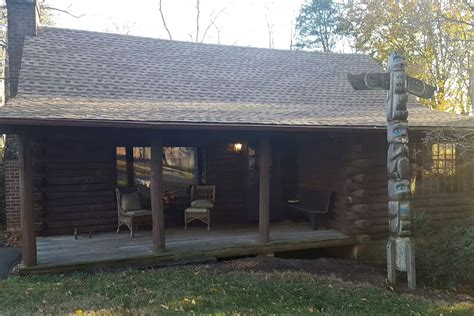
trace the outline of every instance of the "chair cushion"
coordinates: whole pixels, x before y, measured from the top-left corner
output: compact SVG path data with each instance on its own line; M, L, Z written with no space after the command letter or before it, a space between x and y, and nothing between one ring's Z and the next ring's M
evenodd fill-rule
M136 210L128 211L124 212L128 215L136 216L140 216L151 215L151 210L145 209L138 209Z
M194 208L211 208L214 206L212 201L205 199L199 199L191 202L191 207Z
M135 191L134 192L126 193L125 192L122 194L121 201L123 211L127 212L128 211L132 211L137 210L141 208L140 198L138 193L139 192Z
M196 208L190 207L185 210L185 213L207 213L208 209L204 208Z

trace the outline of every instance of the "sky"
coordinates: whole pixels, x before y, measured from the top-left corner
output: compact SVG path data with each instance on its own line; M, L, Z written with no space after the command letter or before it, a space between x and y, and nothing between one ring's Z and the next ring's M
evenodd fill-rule
M200 32L199 41L232 45L260 47L270 47L284 49L289 49L297 15L304 0L200 0ZM56 8L66 10L80 18L76 18L64 13L55 12L55 26L58 27L119 33L157 38L169 38L161 20L159 10L159 0L48 0L49 5ZM167 24L174 40L194 41L196 32L196 0L162 0L162 7ZM214 25L209 28L204 39L202 36L210 21L217 16Z

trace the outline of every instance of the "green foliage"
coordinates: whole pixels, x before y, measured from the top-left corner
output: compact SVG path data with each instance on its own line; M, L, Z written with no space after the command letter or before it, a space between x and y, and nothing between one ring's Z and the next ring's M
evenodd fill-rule
M412 75L437 87L437 91L433 100L423 101L426 105L443 111L467 113L470 101L469 96L469 66L472 59L474 32L471 24L472 14L471 9L464 1L432 0L422 1L403 0L399 1L349 1L344 12L342 27L348 35L352 37L356 51L369 54L383 66L390 53L396 51L403 53L407 61L407 72Z
M466 220L454 221L436 225L427 219L426 215L422 214L415 219L415 225L416 261L418 277L423 280L428 284L432 286L456 287L465 286L471 290L474 290L474 217Z
M301 8L299 15L296 22L297 38L295 48L319 50L326 52L334 51L339 34L340 6L331 0L308 0Z
M233 314L279 314L294 315L307 314L330 315L439 315L455 308L459 314L469 314L468 309L473 306L439 305L414 297L405 297L388 290L345 283L333 278L321 277L305 273L285 272L263 273L253 273L239 272L225 273L211 266L190 266L141 271L131 271L108 273L98 273L93 275L77 274L64 276L16 277L0 282L0 315L47 314L94 314L151 314Z

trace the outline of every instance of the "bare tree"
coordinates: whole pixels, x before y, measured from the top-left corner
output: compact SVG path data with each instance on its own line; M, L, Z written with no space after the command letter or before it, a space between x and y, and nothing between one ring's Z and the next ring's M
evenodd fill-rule
M273 2L272 0L271 6L265 6L266 13L265 14L265 19L267 28L268 36L268 48L274 48L274 36L273 27L274 27L273 23L270 18L271 8L272 5L273 7Z
M193 41L197 43L202 43L206 38L210 30L213 29L215 30L218 38L218 42L220 45L220 38L221 28L217 24L217 20L226 9L226 6L217 11L216 10L212 11L208 22L204 28L202 28L201 17L201 0L197 0L194 7L196 11L195 18L195 28L194 32L189 33L189 38ZM159 9L161 20L170 40L174 39L170 30L167 25L165 16L162 5L162 0L159 0Z
M206 28L205 29L200 41L202 43L206 37L207 34L211 27L214 27L218 33L219 41L220 43L220 33L221 29L216 26L216 22L220 15L224 12L226 8L225 7L220 10L216 12L214 11L212 12L208 23ZM198 34L196 34L196 38L198 38Z
M162 0L159 0L159 10L162 22L165 29L168 34L170 40L172 40L173 39L170 31L167 25L163 11L162 4Z
M451 144L455 146L458 155L463 156L469 156L474 157L474 128L462 128L455 126L449 126L442 128L435 128L425 132L422 141L426 144L431 144L435 143L440 144Z
M199 31L200 9L200 0L196 0L196 26L195 41L198 42L199 40Z
M128 35L132 32L136 25L136 23L135 22L127 21L120 23L113 21L112 22L112 26L105 29L105 32L122 34L127 35Z

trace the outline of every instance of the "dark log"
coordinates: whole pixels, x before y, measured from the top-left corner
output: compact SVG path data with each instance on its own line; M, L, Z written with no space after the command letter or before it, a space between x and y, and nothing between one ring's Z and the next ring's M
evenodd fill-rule
M102 204L79 205L71 206L56 206L52 207L48 206L47 211L48 216L53 215L59 214L76 212L81 213L94 212L103 211L101 210L115 209L117 212L115 203L106 203Z
M76 177L65 177L45 178L44 181L45 181L47 185L60 185L81 184L89 184L106 183L110 183L111 181L111 177L109 176L85 176L83 177L80 176Z
M465 212L469 211L473 212L473 217L474 215L474 204L467 204L465 205L441 206L432 206L418 207L414 207L413 209L418 212L423 212L427 214L436 214L440 213L445 214L460 212Z
M364 198L368 196L369 192L369 191L362 189L357 189L359 190L355 190L351 192L351 196L353 197L360 198Z
M369 177L371 177L367 174L356 174L351 177L351 180L358 183L365 184L369 181Z
M56 185L42 186L41 191L48 193L71 192L89 192L98 191L111 190L115 187L115 183L109 182L111 183L91 184L66 185Z
M382 159L356 159L348 161L348 165L352 167L359 168L379 168L385 166L386 162Z
M83 205L98 204L107 203L111 203L115 200L114 199L112 194L108 194L107 196L94 197L76 198L54 199L48 199L41 204L45 204L49 207L58 206L66 206Z
M350 209L351 209L351 211L358 213L365 213L369 211L371 209L369 204L354 204L356 205L352 205Z
M444 213L446 214L440 213L434 213L428 214L428 217L434 221L435 220L454 219L467 219L473 216L474 216L474 212L471 210L466 210L468 211L463 211Z
M355 226L361 228L361 229L365 229L371 226L382 225L386 225L388 230L388 222L387 218L376 218L372 219L365 219L355 220L354 223Z

